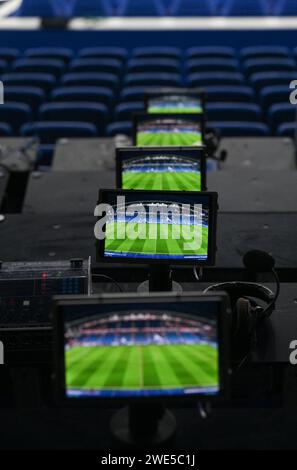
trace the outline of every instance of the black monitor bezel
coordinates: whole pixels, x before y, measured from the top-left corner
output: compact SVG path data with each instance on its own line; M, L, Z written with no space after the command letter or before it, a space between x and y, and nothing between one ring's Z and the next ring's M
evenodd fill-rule
M207 191L207 176L206 153L206 148L203 144L202 146L195 146L187 147L185 146L177 147L118 147L116 150L116 184L117 188L124 189L122 186L122 163L121 154L128 152L133 152L137 153L144 152L152 152L160 150L160 152L181 152L185 153L189 152L201 152L199 157L201 165L200 164L201 174L201 191L196 192Z
M218 200L218 193L206 191L202 192L188 191L181 191L133 190L111 189L100 189L99 191L98 204L104 204L108 202L105 196L108 193L113 193L117 196L123 196L130 193L131 194L144 193L155 195L159 193L160 195L164 196L164 194L181 196L183 194L189 196L193 195L193 198L201 197L205 196L209 198L210 215L209 220L209 232L208 255L207 260L179 259L165 259L121 258L115 258L104 256L105 238L99 240L96 237L96 260L99 262L103 262L116 264L117 263L151 265L193 265L201 267L206 266L214 266L216 257L217 245L216 247ZM105 224L102 229L105 233Z
M159 89L150 89L146 90L144 97L145 109L148 114L157 114L155 113L149 113L149 100L155 97L170 95L174 94L175 95L179 95L183 96L184 95L194 97L200 97L201 103L202 113L196 113L199 114L205 114L206 104L206 93L204 89L200 88L185 88L163 87ZM178 113L182 115L188 113Z
M155 113L151 114L146 112L137 112L133 114L132 138L132 145L138 147L137 142L137 131L138 123L141 118L148 117L152 119L190 119L194 121L199 121L201 128L201 133L202 141L200 145L196 145L199 147L205 144L205 117L204 113ZM179 146L170 146L173 147L181 147Z
M205 294L201 292L193 292L175 293L171 292L169 293L157 293L143 294L135 293L113 294L105 294L89 296L55 296L53 307L53 331L54 379L55 401L57 405L76 407L101 406L106 406L108 404L119 406L129 403L167 403L172 405L189 404L199 401L210 401L217 402L225 399L229 397L230 359L230 348L229 331L230 317L231 313L229 300L227 294L223 292L218 292L210 294ZM199 394L175 396L133 397L91 397L80 399L66 397L65 375L64 330L62 311L63 306L91 304L92 305L99 303L113 304L126 302L138 304L139 301L148 303L167 301L174 303L185 301L194 302L204 301L207 299L210 301L220 301L220 306L218 316L219 362L219 373L220 389L217 395L205 395Z

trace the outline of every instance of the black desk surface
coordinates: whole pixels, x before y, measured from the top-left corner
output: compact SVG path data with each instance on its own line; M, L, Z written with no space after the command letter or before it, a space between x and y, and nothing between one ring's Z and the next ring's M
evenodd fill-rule
M222 138L219 150L227 150L228 154L227 160L221 165L223 169L232 169L236 168L245 170L249 169L262 170L288 170L296 168L295 155L293 141L287 138L271 137L257 137L243 138L233 137L231 138ZM124 139L116 138L117 139L106 138L102 139L95 138L91 139L61 139L56 145L52 171L92 171L113 169L115 165L115 146L123 146L132 145L129 138Z
M279 171L269 170L265 171L245 170L222 171L208 173L208 190L218 191L220 209L225 212L295 212L297 208L297 171ZM30 176L23 208L23 213L66 212L78 212L93 213L94 206L97 201L99 188L115 188L115 171L77 172L67 172L34 173Z
M94 237L93 232L96 219L93 215L82 214L78 211L72 214L52 213L35 215L25 214L8 214L5 220L0 226L0 259L4 261L28 261L56 259L67 259L73 257L86 257L91 255L94 260ZM242 268L242 254L251 249L263 249L273 254L276 259L278 268L297 268L297 212L276 214L264 213L220 213L218 217L217 258L216 266L220 268Z

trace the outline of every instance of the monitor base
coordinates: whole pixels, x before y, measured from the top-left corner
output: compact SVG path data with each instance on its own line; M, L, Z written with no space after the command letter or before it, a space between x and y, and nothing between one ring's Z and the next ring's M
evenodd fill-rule
M137 287L137 292L140 293L146 293L151 292L149 279L143 282ZM183 290L182 286L178 283L174 281L172 281L172 287L171 291L174 292L179 293L183 292Z
M150 447L157 447L161 445L167 444L174 438L176 431L176 420L172 413L161 405L140 404L138 405L134 404L117 411L113 416L111 420L110 427L113 438L118 442L127 446L142 449L146 449Z

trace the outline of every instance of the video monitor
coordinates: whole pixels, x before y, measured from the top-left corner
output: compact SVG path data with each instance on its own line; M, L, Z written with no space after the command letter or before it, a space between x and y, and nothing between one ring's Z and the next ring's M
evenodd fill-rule
M224 294L205 295L194 293L172 294L161 294L121 294L86 297L81 296L57 298L54 314L55 324L55 349L56 353L55 370L56 385L59 398L81 406L87 399L156 399L214 397L225 396L227 381L228 347L228 333L226 317L228 312L228 303Z
M95 228L95 236L97 240L97 256L98 260L117 262L129 262L179 264L213 265L215 261L216 243L217 193L205 192L159 191L125 190L106 190L102 189L99 193L99 201L94 213L98 218Z
M124 147L117 149L116 156L117 182L117 188L128 189L151 190L202 191L206 190L206 156L204 147L147 147L143 148L139 147Z
M199 114L162 114L134 113L133 145L143 147L154 146L158 147L165 146L201 146L204 142L203 115Z
M190 89L174 88L162 89L155 91L148 91L145 98L146 111L150 114L159 114L164 113L169 114L173 113L174 114L195 113L200 114L204 112L205 102L205 96L203 90L199 89Z

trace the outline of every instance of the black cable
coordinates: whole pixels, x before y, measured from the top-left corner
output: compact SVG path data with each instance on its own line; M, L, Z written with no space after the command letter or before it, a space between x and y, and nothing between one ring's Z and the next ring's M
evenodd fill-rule
M102 278L108 280L114 284L114 286L115 284L121 293L123 293L124 292L122 288L118 282L114 279L111 277L107 275L101 274L92 274L92 278Z

